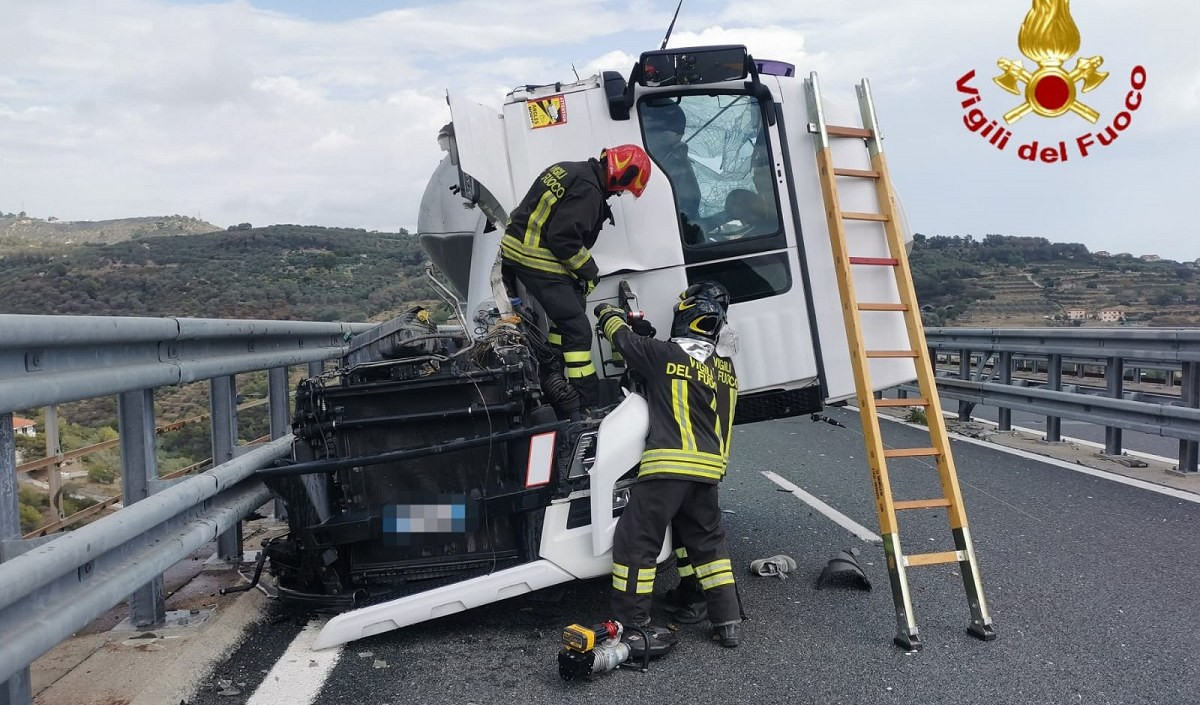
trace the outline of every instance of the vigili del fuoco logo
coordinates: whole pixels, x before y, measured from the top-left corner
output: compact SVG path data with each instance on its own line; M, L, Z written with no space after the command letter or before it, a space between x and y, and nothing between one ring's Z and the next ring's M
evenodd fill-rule
M1113 85L1105 85L1110 73L1099 70L1105 60L1099 55L1076 58L1074 67L1067 71L1066 64L1080 51L1081 35L1070 13L1069 0L1033 0L1031 8L1020 27L1017 47L1035 66L1027 69L1024 61L1001 58L996 62L1002 73L992 79L995 84L1021 101L1002 114L1003 123L986 115L982 103L985 97L973 83L977 74L973 68L956 81L957 92L966 96L961 103L964 110L963 121L967 129L983 138L1000 152L1016 152L1018 158L1030 162L1057 163L1085 157L1113 144L1132 123L1134 114L1142 104L1142 93L1147 77L1145 67L1136 64L1129 73L1127 92L1119 110L1111 116L1105 116L1081 98L1104 85L1104 90L1115 90ZM1028 135L1017 138L1015 149L1008 149L1015 132L1009 127L1031 114L1047 119L1082 120L1095 126L1071 140L1050 140L1036 135L1036 126L1025 120L1017 130Z

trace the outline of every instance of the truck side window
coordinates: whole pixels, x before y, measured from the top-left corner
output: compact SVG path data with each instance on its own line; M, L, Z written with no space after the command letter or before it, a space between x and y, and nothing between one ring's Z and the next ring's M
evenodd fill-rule
M639 103L638 110L645 134L647 151L670 181L674 190L685 250L715 248L737 242L739 252L772 250L774 243L747 248L744 241L767 237L781 233L780 215L760 105L752 95L688 95L646 99Z

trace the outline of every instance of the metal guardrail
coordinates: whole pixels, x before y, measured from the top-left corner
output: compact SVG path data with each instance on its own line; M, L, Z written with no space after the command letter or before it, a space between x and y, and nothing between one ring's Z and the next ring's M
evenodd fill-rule
M937 377L940 396L959 401L959 419L967 420L974 404L998 407L1000 430L1010 430L1013 409L1047 416L1047 441L1061 441L1061 418L1105 426L1105 452L1110 455L1121 455L1123 429L1180 439L1178 472L1196 473L1200 438L1200 329L1009 329L927 328L925 332L931 360L939 353L958 356L959 378ZM1169 381L1173 381L1176 365L1181 373L1179 403L1126 398L1125 379L1126 368L1155 367L1171 370ZM1063 383L1063 363L1085 361L1104 368L1105 396L1079 393ZM1013 361L1018 358L1046 360L1045 388L1018 386L1013 381ZM995 381L983 378L987 369Z
M0 315L0 636L0 703L28 704L31 698L28 663L127 597L135 624L152 625L166 617L162 572L216 537L222 558L241 558L240 521L270 498L267 489L253 474L290 451L287 366L307 364L311 375L319 371L325 360L343 355L349 335L370 328L370 324L168 318ZM21 541L12 411L117 394L124 508L73 532ZM213 469L172 483L158 478L153 398L153 388L209 379ZM235 456L237 441L235 374L268 370L272 442Z

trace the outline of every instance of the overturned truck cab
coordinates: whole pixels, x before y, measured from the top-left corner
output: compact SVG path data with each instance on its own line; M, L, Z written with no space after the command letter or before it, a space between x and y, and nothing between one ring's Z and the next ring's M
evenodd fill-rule
M553 161L585 159L616 143L642 144L657 168L640 200L611 199L614 218L592 250L602 277L587 306L609 300L665 323L677 294L695 281L717 280L730 291L729 327L737 332L735 360L740 385L735 424L811 413L856 394L851 367L803 87L790 64L755 61L741 45L646 52L627 78L613 71L570 84L523 87L509 94L501 112L449 95L453 121L438 137L447 154L433 175L422 202L418 228L423 246L451 289L460 327L439 329L420 308L356 337L337 368L298 387L293 459L262 474L287 507L289 532L264 548L281 598L344 608L318 635L317 648L332 646L568 581L610 574L613 532L642 455L648 418L646 404L605 341L595 341L591 357L601 377L604 412L587 420L555 411L563 370L546 340L547 318L527 296L514 306L499 277L500 236L521 191ZM871 375L879 390L914 379L912 360L882 360ZM857 280L860 299L895 300L895 279L882 273ZM907 338L900 321L868 330L870 347L891 350ZM875 197L869 184L848 184L840 196L846 207L869 211ZM841 161L854 167L866 157L850 146ZM847 110L826 104L823 111L835 118ZM672 549L668 532L660 558Z

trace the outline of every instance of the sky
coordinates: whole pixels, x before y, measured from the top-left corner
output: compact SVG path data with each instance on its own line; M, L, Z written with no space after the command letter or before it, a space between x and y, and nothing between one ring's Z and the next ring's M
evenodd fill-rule
M385 230L415 229L419 199L441 154L434 137L449 117L447 88L495 106L517 85L552 83L611 69L627 74L640 52L659 48L676 0L607 1L585 0L408 2L391 0L0 0L0 211L25 211L32 217L89 220L179 213L224 225L297 223ZM1079 99L1101 114L1095 126L1071 112L1055 119L1031 114L1008 126L1013 135L1001 151L963 123L972 107L994 120L1023 101L992 83L1000 57L1037 69L1017 48L1017 33L1031 0L869 0L791 3L685 0L669 46L744 43L755 57L790 61L800 73L819 72L824 92L853 100L853 82L871 79L894 182L913 230L928 235L1025 235L1086 244L1090 249L1190 260L1200 259L1200 230L1195 219L1200 179L1200 49L1193 32L1200 23L1200 4L1189 0L1075 0L1069 8L1082 37L1078 57L1102 56L1108 79ZM1040 151L1065 141L1067 162L1022 161L1018 148L1037 139ZM1116 140L1081 155L1076 138L1104 131L1116 118L1122 124ZM1137 109L1120 118L1136 66L1146 69ZM980 100L966 109L957 83L970 71Z

